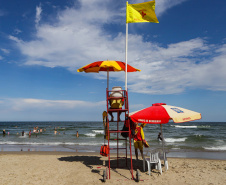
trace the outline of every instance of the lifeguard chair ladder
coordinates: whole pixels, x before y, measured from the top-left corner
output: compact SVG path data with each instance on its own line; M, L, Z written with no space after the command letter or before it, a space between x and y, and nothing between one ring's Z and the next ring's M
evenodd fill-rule
M107 178L110 179L111 175L110 176L111 159L117 159L117 167L119 167L119 159L123 159L124 158L126 161L126 166L129 168L127 161L128 160L127 155L127 147L128 149L127 142L127 138L119 138L119 134L123 133L123 132L128 134L129 142L129 157L131 162L130 163L130 170L132 177L132 179L134 179L133 172L132 155L131 142L131 133L130 124L128 124L129 126L129 130L127 131L123 131L119 129L119 125L120 123L123 124L127 122L128 121L129 109L128 96L128 92L125 90L116 90L122 92L122 97L120 97L124 103L123 107L120 109L111 109L109 104L110 100L115 99L119 99L119 97L115 98L116 97L110 97L111 92L114 92L111 90L106 89L107 112L107 135L106 139L108 140L109 152L108 159L108 163ZM113 121L109 120L109 112L118 114L117 115L117 120ZM119 157L119 150L125 150L126 155L125 157ZM110 140L117 141L117 147L115 148L111 146ZM117 125L117 129L115 130L111 130L110 128L110 124L114 124L115 122ZM117 150L117 157L111 157L111 151L113 150ZM125 147L119 147L119 141L125 141ZM117 137L118 138L112 139L111 138L111 133L116 133ZM120 112L121 114L121 118L125 118L121 120L120 119ZM124 117L123 115L124 113Z

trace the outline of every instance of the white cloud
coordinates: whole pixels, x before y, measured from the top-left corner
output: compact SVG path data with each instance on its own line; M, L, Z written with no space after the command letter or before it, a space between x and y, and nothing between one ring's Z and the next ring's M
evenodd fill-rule
M167 10L177 5L186 1L189 1L187 0L156 0L156 14L159 16L166 12Z
M6 54L9 54L10 52L10 50L2 48L1 47L1 51Z
M226 76L225 72L226 68L226 44L225 44L214 51L216 52L214 57L209 61L200 63L196 69L195 68L193 74L192 72L192 77L191 77L193 81L192 85L199 87L200 87L215 91L226 91Z
M103 106L105 105L106 101L95 102L91 102L74 100L55 100L35 99L30 99L17 98L13 99L2 99L0 104L2 104L2 106L7 106L11 109L15 111L21 111L34 109L32 110L45 110L50 108L54 110L60 110L79 109L84 109L82 108L89 109L93 109L94 107Z
M19 34L22 32L21 30L16 28L14 31L14 34L18 35Z
M41 14L42 12L41 3L39 7L38 5L36 8L36 18L35 21L37 27L41 19Z
M34 99L12 98L5 99L0 99L0 114L1 120L5 120L9 121L14 120L23 120L21 121L29 120L59 120L57 119L70 120L87 119L87 118L93 121L97 119L97 115L105 109L106 105L106 101L92 102L85 101L69 100L56 100ZM88 118L87 115L91 115Z
M10 39L16 42L23 55L27 57L26 65L39 65L49 67L64 67L73 70L87 64L88 62L99 60L119 60L124 61L125 55L125 37L124 33L119 33L114 38L103 30L103 25L109 22L119 16L118 9L115 13L114 10L101 0L95 0L91 1L85 0L80 0L80 8L76 7L68 8L60 12L54 24L46 22L45 24L38 24L40 20L42 11L41 6L37 7L36 20L37 31L36 38L30 41L25 41L10 35ZM139 35L129 34L128 60L129 64L142 70L141 72L130 75L128 80L131 91L135 92L151 94L169 94L180 93L184 91L188 88L200 88L225 91L226 74L224 71L226 66L225 57L225 45L209 45L206 39L202 38L197 38L172 44L165 47L149 42L144 42L142 36ZM170 8L186 0L158 0L156 3L156 13L160 15ZM110 75L124 81L124 76L118 73L115 73ZM95 78L101 78L101 75L95 75Z
M118 44L116 39L113 43L109 36L104 33L101 29L101 25L109 20L114 16L114 13L109 13L106 8L104 3L99 4L97 0L91 2L81 1L82 8L78 10L74 9L67 9L63 12L59 13L58 20L55 25L45 24L41 25L37 27L37 39L28 42L24 42L19 39L15 37L11 37L18 45L23 54L29 58L26 63L27 65L40 64L49 67L63 66L64 67L73 68L77 66L82 66L86 61L99 60L100 55L105 59L109 58L114 58L115 54L118 54L117 47L119 47L122 51L121 44L125 42L119 37L120 41ZM124 56L123 52L120 56ZM112 51L108 50L112 49Z
M208 46L203 39L197 38L188 41L170 45L166 48L154 47L153 48L149 47L145 52L144 57L140 57L137 63L137 67L142 70L141 74L136 73L136 74L131 75L130 80L136 82L129 86L132 91L150 94L171 94L184 92L188 88L200 88L212 90L219 90L226 91L226 84L225 86L226 79L226 74L222 71L224 71L226 67L225 53L225 45L217 47L220 49L214 49L213 46ZM148 49L152 50L152 52L148 54ZM210 57L211 54L214 57ZM135 62L132 64L135 65Z
M11 39L13 41L17 42L19 48L21 49L20 46L21 44L22 46L23 42L22 40L17 38L17 37L10 35L9 34L9 39Z

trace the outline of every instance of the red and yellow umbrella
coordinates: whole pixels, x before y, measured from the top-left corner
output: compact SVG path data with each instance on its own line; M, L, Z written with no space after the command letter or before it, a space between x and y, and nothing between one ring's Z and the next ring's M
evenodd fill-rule
M109 83L109 72L113 72L126 71L126 64L124 62L118 61L112 61L106 60L108 61L99 61L91 63L78 69L77 72L94 73L99 73L100 71L104 71L108 73L107 75L108 81L108 85ZM127 64L127 72L131 72L142 71L140 70L135 68ZM109 85L108 86L109 88Z
M77 70L77 72L83 72L83 71L87 73L91 72L98 73L100 72L98 71L115 71L113 72L121 71L125 71L125 68L126 64L124 62L118 61L110 61L106 60L108 61L100 61L94 62L83 67ZM140 70L135 68L127 64L127 68L127 72L131 72L142 71Z

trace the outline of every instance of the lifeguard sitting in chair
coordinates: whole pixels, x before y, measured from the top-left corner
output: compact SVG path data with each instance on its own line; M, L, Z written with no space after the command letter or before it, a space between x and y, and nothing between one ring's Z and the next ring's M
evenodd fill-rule
M110 102L110 109L122 109L122 107L124 104L124 99L122 98L123 96L122 88L120 87L114 87L113 86L112 91L110 95L110 97L114 97L114 99L110 99L109 104ZM109 114L111 117L111 121L114 121L114 117L112 113L113 112L109 112ZM120 118L121 112L119 112L119 121L121 121Z

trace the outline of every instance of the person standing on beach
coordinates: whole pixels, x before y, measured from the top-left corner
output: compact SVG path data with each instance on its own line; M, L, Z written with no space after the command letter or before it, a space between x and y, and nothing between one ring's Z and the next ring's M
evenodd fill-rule
M79 137L79 134L77 130L76 138L77 137Z
M136 160L138 160L138 147L139 149L143 160L143 140L145 139L144 137L143 128L137 124L139 123L137 121L135 124L135 129L134 142L134 146L135 150Z

